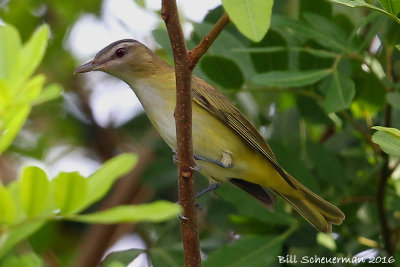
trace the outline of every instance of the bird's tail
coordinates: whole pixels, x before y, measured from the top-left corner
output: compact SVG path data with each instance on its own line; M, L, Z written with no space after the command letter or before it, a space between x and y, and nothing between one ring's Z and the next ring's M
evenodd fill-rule
M303 193L304 197L300 199L287 195L277 192L280 196L284 199L313 226L320 231L326 233L331 232L332 224L340 225L345 218L344 213L338 208L332 204L317 195L298 182L298 181L288 174L288 176L298 190L299 190Z

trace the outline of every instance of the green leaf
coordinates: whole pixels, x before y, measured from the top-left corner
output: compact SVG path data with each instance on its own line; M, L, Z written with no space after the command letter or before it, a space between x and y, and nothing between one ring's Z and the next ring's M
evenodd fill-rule
M57 209L60 209L61 214L68 214L82 208L87 193L88 181L82 176L77 172L65 173L67 172L62 172L55 178L51 182L53 189L53 198L55 202Z
M268 266L277 261L277 256L281 253L282 243L282 238L275 236L267 236L263 237L257 236L252 237L242 237L238 240L230 244L221 247L209 255L208 257L204 262L203 267L213 267L228 266L232 267L253 266Z
M11 111L6 114L4 118L0 118L4 120L2 122L0 119L0 153L6 150L10 145L18 133L26 119L29 114L31 108L27 105L15 106Z
M332 69L324 69L320 70L316 70L296 71L273 71L265 73L258 74L254 76L252 80L254 83L266 86L287 87L299 87L307 85L313 84L332 73Z
M326 183L331 185L337 190L345 186L346 175L344 171L344 167L340 161L337 155L332 151L324 146L315 143L309 142L306 147L308 156L311 160L316 171L320 178L326 181Z
M50 30L48 25L44 24L35 31L32 36L29 40L23 47L21 53L21 60L19 68L19 73L18 78L23 81L32 75L33 71L37 68L43 57L45 53L46 48L49 37Z
M12 26L7 24L5 25L0 25L0 79L12 80L18 73L18 66L17 66L20 56L20 52L21 42L18 31Z
M159 222L167 220L172 218L178 215L181 211L181 207L177 204L166 201L158 201L148 204L134 205L123 205L112 208L102 211L90 214L80 215L65 218L75 221L90 223L96 223L109 224L131 222Z
M206 55L200 63L200 66L202 70L212 81L225 88L231 89L235 88L240 89L244 82L244 78L242 73L240 69L236 63L228 58L221 56L216 56Z
M332 251L335 251L337 248L335 241L331 234L328 234L320 232L317 235L317 243L327 248Z
M4 261L1 266L4 267L40 267L44 266L43 260L38 256L32 252L28 252L21 256L13 256L7 257Z
M267 32L270 24L271 15L273 3L273 0L222 0L223 6L232 21L243 35L255 42L261 41Z
M30 105L33 100L38 97L40 93L45 82L46 77L42 74L38 74L30 79L29 80L22 88L18 87L18 91L14 92L15 95L13 100L19 104L28 104Z
M142 253L146 251L142 249L128 249L130 250L126 250L113 252L107 255L105 259L101 262L100 267L109 267L116 262L119 263L124 264L121 266L126 266Z
M152 247L150 250L150 255L153 266L174 267L179 267L184 266L183 258L184 258L183 252L182 248L178 249L170 248L164 248Z
M398 0L379 0L380 4L382 5L385 10L394 15L398 15L396 14L400 13L400 1Z
M292 217L282 211L277 210L272 212L265 208L260 202L253 198L243 191L233 186L228 185L224 185L219 188L216 194L226 201L234 205L240 214L248 216L264 222L269 224L278 225L291 225L296 221Z
M1 242L0 249L0 259L12 248L18 243L23 240L37 231L42 227L45 222L45 220L36 220L31 222L19 225L19 227L18 228L14 228L12 231L6 232L4 234L0 232L0 238Z
M330 19L327 18L322 16L310 13L308 13L303 15L303 16L308 23L316 30L329 36L337 42L344 44L346 44L347 40L348 37L347 37L345 32Z
M395 47L400 51L400 45L396 45Z
M44 212L47 207L48 209L50 188L50 183L45 172L38 167L31 166L24 169L20 183L20 198L23 209L28 216L33 217L39 215Z
M135 165L137 161L137 156L133 154L122 154L111 159L102 165L100 169L98 170L88 178L88 192L85 201L83 206L82 204L82 209L92 204L102 198L110 189L115 180L119 178L129 172Z
M400 110L400 93L398 92L391 92L387 94L386 97L387 102L393 107L399 110Z
M344 5L351 7L365 7L378 11L387 15L393 19L398 23L400 23L400 19L397 18L395 14L390 13L383 9L377 7L362 0L329 0L332 2ZM396 3L396 10L398 8Z
M56 83L53 83L46 85L43 89L40 95L35 98L32 102L32 105L36 105L41 104L48 101L52 100L59 97L61 94L63 90L61 85Z
M337 3L351 7L354 7L367 6L367 3L365 1L361 0L329 0L332 2Z
M289 59L289 47L286 40L280 32L270 29L267 34L260 42L256 43L251 42L249 50L254 49L258 50L272 48L284 48L279 51L274 50L274 53L265 52L261 53L259 51L256 53L250 53L251 58L254 66L258 73L262 73L274 70L284 70L288 69Z
M373 134L372 139L373 142L379 145L382 150L386 153L395 156L400 156L400 130L393 128L377 126L372 127L372 129L379 130Z
M333 58L337 57L338 54L327 50L318 49L314 49L309 47L305 47L283 46L271 46L269 47L262 47L240 48L232 50L235 52L255 53L276 53L284 51L295 51L307 53L314 56L318 57L327 58Z
M0 225L3 224L10 224L14 221L16 217L16 213L15 206L11 193L0 183Z
M279 29L285 29L289 34L294 35L295 38L303 37L314 41L326 48L336 51L346 51L347 49L344 43L339 40L337 40L330 35L329 33L322 30L328 27L333 28L332 23L326 21L326 19L320 19L326 22L322 26L308 25L304 23L298 23L300 21L277 15L273 17L272 26ZM338 30L328 30L335 32Z
M349 108L353 99L355 95L355 85L349 76L345 76L338 73L334 72L333 76L330 82L328 90L324 100L324 107L327 113L332 113Z
M237 63L245 77L249 78L253 75L254 69L251 60L250 56L246 53L239 54L232 51L234 49L244 47L244 44L236 36L231 33L227 31L222 31L221 33L210 48L207 53L207 55L218 55L223 56L229 58ZM195 25L194 37L201 39L208 34L214 25L209 23L204 23Z

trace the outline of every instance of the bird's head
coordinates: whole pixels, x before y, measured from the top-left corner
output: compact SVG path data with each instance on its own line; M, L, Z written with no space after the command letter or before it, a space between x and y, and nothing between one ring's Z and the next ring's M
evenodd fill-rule
M75 71L75 73L83 73L93 71L103 71L126 81L138 77L156 72L158 67L166 64L159 59L153 52L140 42L132 39L124 39L112 43L98 52L93 60L79 67Z

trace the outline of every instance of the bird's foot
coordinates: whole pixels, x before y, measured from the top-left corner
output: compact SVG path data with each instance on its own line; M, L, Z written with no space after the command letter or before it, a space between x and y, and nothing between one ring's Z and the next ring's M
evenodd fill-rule
M214 183L210 184L210 186L204 189L197 193L196 193L195 197L196 199L200 197L209 192L212 192L219 188L220 184L218 183Z
M229 168L233 167L233 160L231 154L227 152L223 152L222 158L221 161L216 160L201 156L194 154L194 159L197 160L208 162L212 163L224 168Z
M178 161L177 156L177 149L174 149L172 150L173 154L173 161L176 165ZM195 166L190 168L195 171L199 171L200 169L200 165L198 165L195 161ZM196 159L196 155L194 155L194 159Z

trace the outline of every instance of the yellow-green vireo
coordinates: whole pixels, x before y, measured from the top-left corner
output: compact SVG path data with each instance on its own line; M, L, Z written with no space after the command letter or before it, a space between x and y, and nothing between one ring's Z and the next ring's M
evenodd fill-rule
M311 224L321 232L331 232L332 224L340 225L345 217L344 213L335 206L324 200L306 188L280 166L268 144L246 118L225 96L212 86L198 77L193 76L192 81L193 113L193 141L194 157L201 173L214 183L219 183L227 181L242 189L263 203L267 208L272 208L276 200L271 191L279 195L285 200ZM150 120L161 136L172 149L176 150L176 135L174 115L174 110L176 102L176 85L174 68L162 60L143 44L135 40L125 39L110 44L99 52L92 61L76 69L75 73L82 73L92 71L102 71L112 75L126 82L133 90L139 99Z

